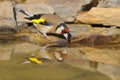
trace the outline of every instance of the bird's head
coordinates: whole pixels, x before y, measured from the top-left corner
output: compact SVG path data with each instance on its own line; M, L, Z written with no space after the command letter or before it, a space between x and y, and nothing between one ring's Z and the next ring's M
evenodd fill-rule
M72 36L70 32L68 27L64 24L66 23L62 23L58 25L56 29L56 33L62 35L64 38L65 39L70 43L71 43L71 36Z

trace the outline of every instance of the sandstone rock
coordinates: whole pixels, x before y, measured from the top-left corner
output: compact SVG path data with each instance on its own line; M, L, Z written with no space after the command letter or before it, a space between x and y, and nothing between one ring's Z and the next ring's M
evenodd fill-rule
M78 25L74 24L72 25L68 25L73 36L72 37L71 46L75 46L79 45L78 46L82 45L86 45L90 46L95 45L107 44L120 43L120 30L116 28L96 28L90 26L90 25L76 24Z
M23 3L27 0L13 0L17 3ZM14 1L12 0L0 0L0 2L5 1Z
M74 24L70 24L72 25L67 25L69 28L72 35L71 42L71 47L75 46L86 45L93 46L91 45L95 46L93 45L109 44L114 44L112 43L116 44L120 42L120 30L115 28L94 28L89 25L77 24L78 25ZM15 35L18 40L32 42L30 43L35 43L39 44L38 43L42 45L48 44L50 41L45 38L45 37L39 34L35 34L37 33L33 30L35 29L33 29L29 27L29 28L24 29L20 32ZM57 40L60 39L54 36L48 36L50 37L54 40Z
M120 5L120 1L118 0L99 0L99 5L98 3L97 7L119 7Z
M39 3L44 4L44 3L49 5L53 7L55 11L55 13L64 19L65 21L70 22L74 21L76 14L81 8L82 5L87 4L92 0L27 0L26 2L27 4L36 3L34 4Z
M116 65L120 65L120 60L119 62L120 56L119 52L120 54L120 50L113 50L115 49L111 50L105 49L100 50L102 49L98 49L87 47L82 47L84 48L79 48L81 52L83 52L85 54L88 59L88 60L95 61L107 64L111 64L114 65L112 64Z
M1 9L0 10L0 26L4 26L5 25L9 26L13 28L15 27L15 23L13 15L12 3L11 2L3 1L5 2L1 2L0 5ZM31 13L36 14L43 13L48 14L49 13L53 14L54 12L53 8L47 5L39 4L18 4L17 7L20 8L21 8ZM17 17L19 22L22 21L23 22L27 20L24 19L25 15L20 13L21 12L17 12Z
M13 17L12 6L11 2L8 2L4 1L6 2L1 2L0 5L0 9L1 7L0 12L0 26L7 25L12 27L13 29L15 25Z
M78 14L76 18L77 20L83 23L92 24L101 24L106 25L115 26L119 27L120 25L120 16L119 18L120 14L119 16L120 10L120 8L92 8L89 12L81 13Z

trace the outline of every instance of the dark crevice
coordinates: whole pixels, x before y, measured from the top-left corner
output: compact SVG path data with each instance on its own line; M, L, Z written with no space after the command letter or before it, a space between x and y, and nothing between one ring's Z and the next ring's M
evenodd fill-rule
M89 4L83 5L81 11L86 12L84 11L89 11L92 7L96 7L98 4L98 0L92 0Z
M91 24L92 27L101 27L110 28L112 26L100 24Z

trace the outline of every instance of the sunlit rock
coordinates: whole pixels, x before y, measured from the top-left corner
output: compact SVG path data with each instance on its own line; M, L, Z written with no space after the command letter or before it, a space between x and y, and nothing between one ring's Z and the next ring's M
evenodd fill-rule
M42 1L38 0L27 0L26 3L29 4L33 3L38 4L39 3L43 4L47 4L54 8L56 14L63 18L65 21L70 22L74 21L75 17L77 13L81 8L81 6L90 2L92 0L40 0Z
M120 16L119 18L120 14L119 16L120 10L120 8L94 8L96 7L92 8L90 11L83 13L78 13L77 17L75 18L80 22L90 24L101 24L106 25L115 26L119 27L120 25Z
M13 17L12 5L11 2L4 1L6 2L1 2L0 5L0 26L7 25L12 27L13 29L15 25Z
M15 27L15 21L13 15L13 11L12 2L9 2L5 1L0 3L0 9L1 7L0 12L0 26L7 25L13 28ZM41 13L46 14L50 13L53 14L54 12L53 8L48 5L44 4L17 4L16 6L17 8L21 8L31 13L36 14L40 14ZM20 22L23 21L21 22L28 21L24 19L25 15L24 15L19 12L17 12L17 17L16 15L18 22Z

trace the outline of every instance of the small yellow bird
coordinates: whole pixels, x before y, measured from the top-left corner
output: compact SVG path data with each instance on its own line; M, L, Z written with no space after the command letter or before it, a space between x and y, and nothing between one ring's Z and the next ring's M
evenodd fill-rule
M69 29L62 18L56 15L52 14L31 14L26 11L22 9L17 8L17 12L18 11L28 16L24 18L28 20L29 20L33 23L33 27L37 32L38 33L44 35L46 38L47 39L54 42L55 43L61 46L65 46L68 47L71 42L71 36L72 36L69 30ZM53 41L53 39L48 36L53 36L57 37L59 38L64 40L57 41Z

